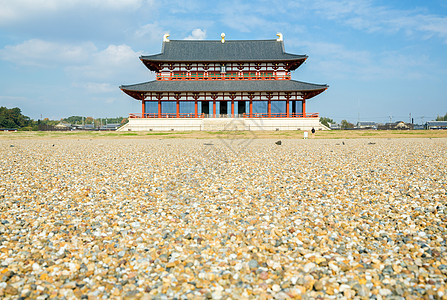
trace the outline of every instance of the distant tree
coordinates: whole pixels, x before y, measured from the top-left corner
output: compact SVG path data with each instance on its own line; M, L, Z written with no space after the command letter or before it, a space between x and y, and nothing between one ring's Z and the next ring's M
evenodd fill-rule
M123 119L126 119L122 117L115 117L113 118L103 118L102 121L103 119L103 124L112 124L121 123Z
M341 123L341 129L347 129L354 128L354 124L351 123L346 120L342 120Z
M321 123L326 126L329 127L330 127L330 124L335 124L335 123L331 118L325 117L321 117L320 119L320 123Z
M71 116L62 120L64 121L71 124L82 124L83 118L82 116Z
M438 115L436 119L436 121L447 121L447 112L444 116L440 116Z
M0 115L0 128L18 128L19 126L12 120L3 115Z
M51 120L48 118L44 118L44 119L37 122L41 124L41 125L45 125L52 126L56 125L60 123L60 121L56 120Z
M32 122L29 117L22 115L20 108L16 107L16 108L9 109L5 107L0 107L0 127L5 128L20 128L28 126L30 126Z

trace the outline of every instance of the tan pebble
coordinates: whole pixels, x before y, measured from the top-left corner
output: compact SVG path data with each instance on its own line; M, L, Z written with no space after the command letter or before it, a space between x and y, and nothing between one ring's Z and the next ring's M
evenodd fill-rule
M7 295L17 295L18 293L18 292L17 288L13 287L12 285L8 284L4 289L4 293Z
M397 273L400 273L402 271L402 267L401 266L397 264L393 264L392 266L393 270Z
M314 283L314 288L316 291L320 291L323 290L324 287L323 282L322 280L319 280Z
M307 291L308 291L312 290L314 285L316 281L312 276L306 275L304 278L304 286Z
M277 292L278 292L282 289L281 288L278 284L274 284L272 287L272 291Z
M316 257L315 259L315 263L319 265L322 264L324 264L327 260L323 257Z
M262 271L259 275L259 278L263 280L267 280L269 277L269 276L268 272L263 271L263 273Z
M328 295L334 295L335 293L335 289L339 287L337 286L336 286L333 284L329 283L327 286L326 284L325 291Z

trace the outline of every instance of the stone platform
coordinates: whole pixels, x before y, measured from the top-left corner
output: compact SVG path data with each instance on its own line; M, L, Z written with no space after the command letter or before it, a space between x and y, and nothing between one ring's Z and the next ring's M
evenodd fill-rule
M201 131L244 130L269 130L273 131L278 130L311 130L313 127L316 130L329 130L329 128L319 122L319 117L314 118L141 118L129 119L128 123L117 130L120 131Z

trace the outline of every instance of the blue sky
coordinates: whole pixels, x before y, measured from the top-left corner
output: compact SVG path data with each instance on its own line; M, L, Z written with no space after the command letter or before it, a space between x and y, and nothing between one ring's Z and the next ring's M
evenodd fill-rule
M447 0L393 0L381 1L367 0L221 1L89 0L0 0L0 106L20 107L23 113L34 119L44 118L57 119L74 115L101 117L127 116L130 112L140 112L140 103L120 92L118 86L153 80L155 76L139 61L138 56L160 53L163 33L169 33L171 39L219 39L221 31L226 34L226 39L275 39L277 31L283 33L286 52L309 55L308 61L291 75L296 80L330 85L326 92L308 101L307 110L337 120L387 122L401 120L408 121L410 113L417 124L447 113Z

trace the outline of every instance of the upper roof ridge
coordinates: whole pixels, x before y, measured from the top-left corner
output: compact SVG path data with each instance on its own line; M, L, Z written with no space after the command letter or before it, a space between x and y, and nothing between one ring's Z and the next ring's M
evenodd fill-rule
M162 52L158 54L143 56L139 58L144 61L165 62L215 62L222 61L220 62L264 61L274 62L287 61L299 61L303 62L307 59L306 55L293 54L285 52L284 47L284 41L277 39L265 39L263 40L226 40L223 42L220 40L167 40L162 43Z

